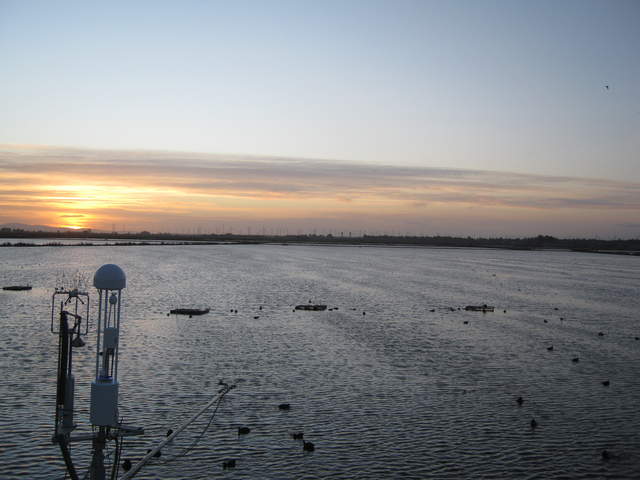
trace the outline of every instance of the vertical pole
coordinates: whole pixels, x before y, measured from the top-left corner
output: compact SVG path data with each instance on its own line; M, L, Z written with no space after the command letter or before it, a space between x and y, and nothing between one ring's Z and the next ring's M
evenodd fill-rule
M97 380L99 373L99 364L100 334L100 330L102 311L102 290L99 290L99 299L98 303L99 307L98 315L97 328L96 353L96 366L95 377Z
M90 470L90 480L105 480L106 476L104 464L104 456L103 451L106 441L106 427L100 427L98 433L94 436L93 443L93 455Z
M116 322L115 326L118 332L118 337L120 336L120 322L122 294L122 290L118 290L118 298L116 318ZM114 375L113 380L116 381L118 372L118 360L119 346L120 342L119 337L116 343L114 355L115 362Z
M67 336L67 321L65 312L61 311L60 315L59 334L58 374L57 383L56 408L56 415L55 434L58 434L59 423L61 410L64 409L67 380L67 374L68 352L69 348Z

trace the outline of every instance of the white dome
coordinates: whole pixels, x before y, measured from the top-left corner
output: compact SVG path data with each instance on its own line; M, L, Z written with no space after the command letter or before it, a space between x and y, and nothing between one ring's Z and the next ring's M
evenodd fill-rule
M123 270L118 266L114 264L105 264L96 271L93 281L95 288L99 289L118 290L122 289L126 287L126 276Z

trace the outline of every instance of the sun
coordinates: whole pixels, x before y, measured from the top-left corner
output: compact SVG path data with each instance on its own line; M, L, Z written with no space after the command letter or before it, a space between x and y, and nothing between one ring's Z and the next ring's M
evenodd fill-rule
M82 213L83 214L72 212L68 213L60 213L58 226L60 228L76 231L82 230L86 229L91 228L88 224L91 220L92 216Z

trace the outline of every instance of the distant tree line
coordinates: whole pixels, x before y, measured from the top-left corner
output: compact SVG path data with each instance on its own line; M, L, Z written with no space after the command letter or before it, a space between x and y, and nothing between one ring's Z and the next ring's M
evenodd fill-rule
M4 228L0 230L0 238L42 238L73 239L130 240L183 242L232 243L254 244L267 243L296 243L350 245L426 246L443 247L459 247L496 248L526 250L551 249L636 254L640 253L640 239L616 239L612 240L569 238L558 238L547 235L539 235L534 237L514 238L499 237L495 238L442 236L382 235L363 235L358 237L315 234L283 235L206 234L153 233L146 231L134 233L121 233L117 232L107 233L94 232L90 229L75 231L64 230L58 231L30 231L21 229Z

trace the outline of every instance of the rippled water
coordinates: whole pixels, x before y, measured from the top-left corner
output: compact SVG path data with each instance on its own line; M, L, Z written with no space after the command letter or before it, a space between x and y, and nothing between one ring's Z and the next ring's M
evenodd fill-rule
M0 479L57 479L65 476L61 456L51 441L55 387L57 337L49 332L51 292L61 271L93 273L103 263L118 263L128 275L119 364L120 412L128 423L146 427L146 435L126 440L123 457L139 459L147 449L198 410L217 391L219 378L238 383L191 454L171 460L201 434L211 415L205 414L135 478L153 479L258 478L262 479L503 478L640 478L640 340L640 258L560 252L521 252L500 250L228 245L222 246L77 247L0 248L0 285L32 283L30 292L0 292L0 396ZM88 336L88 346L75 352L77 420L87 432L88 392L94 365L94 335ZM210 306L210 314L194 318L167 316L168 309L180 306ZM311 300L340 309L322 312L294 312L291 306ZM73 457L84 473L90 456L86 444L74 444ZM289 436L299 430L317 446L315 452L302 452L302 444ZM495 313L464 312L457 307L485 303L497 306ZM236 458L237 468L222 471L222 460ZM237 426L250 426L251 434L238 437ZM613 455L607 463L600 458L605 448ZM290 412L276 408L282 402L291 403ZM528 424L535 417L539 427L533 431ZM514 400L520 395L526 400L520 408Z

